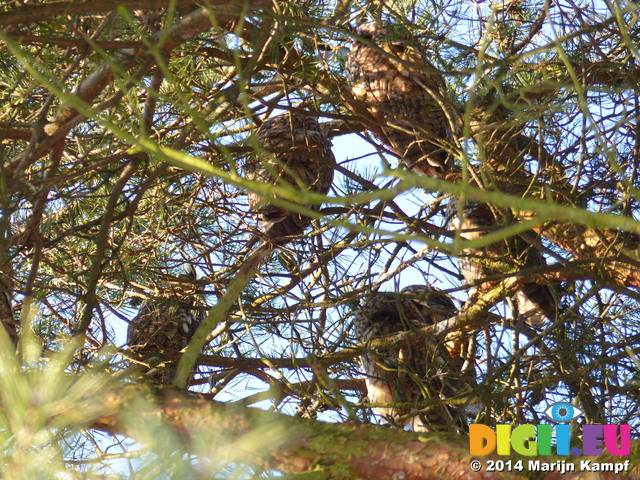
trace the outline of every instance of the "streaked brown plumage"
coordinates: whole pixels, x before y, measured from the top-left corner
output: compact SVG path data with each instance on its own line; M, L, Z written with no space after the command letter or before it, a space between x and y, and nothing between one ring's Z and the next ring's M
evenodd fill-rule
M357 27L357 36L347 58L346 73L353 97L351 108L360 117L367 128L405 163L408 168L427 176L439 177L450 171L450 160L448 152L452 147L452 131L449 120L443 109L448 103L443 94L445 87L444 77L426 58L423 52L403 39L394 37L391 25L368 22Z
M296 112L287 112L265 121L256 132L258 143L262 151L247 162L245 169L247 178L251 180L271 184L286 183L298 188L324 194L328 192L332 184L335 166L335 159L331 149L331 143L315 118ZM248 196L249 206L259 219L259 228L266 238L278 245L283 245L293 237L302 234L311 222L311 218L268 203L266 199L251 191ZM309 209L319 211L319 205L305 205Z
M473 377L465 367L462 358L453 358L446 347L444 338L426 337L416 341L404 340L390 348L372 349L361 356L366 379L368 400L372 404L386 404L390 406L373 406L372 410L390 422L408 426L415 431L447 431L459 433L467 429L467 415L463 404L447 404L446 400L468 392L474 383ZM413 331L449 318L456 314L456 309L449 297L428 286L415 285L404 289L400 293L384 292L375 293L356 313L354 323L356 337L362 343L401 332Z
M131 350L140 355L152 366L147 375L155 382L163 384L170 384L175 376L177 364L168 362L164 364L163 354L169 352L178 352L186 347L204 318L204 311L198 308L198 297L195 285L195 273L190 273L179 277L152 297L144 300L140 306L137 316L129 323L127 344Z
M459 257L460 270L464 277L466 283L475 284L479 280L496 273L482 264L478 259L489 256L497 259L517 262L524 268L546 265L546 261L539 249L527 242L521 237L515 237L504 241L497 242L480 249L464 249L464 255ZM533 282L525 283L514 295L514 301L518 310L518 316L534 327L541 327L545 321L555 319L556 313L556 302L553 290L549 284ZM496 227L496 219L489 205L483 203L467 201L462 211L464 220L459 220L458 211L459 201L457 197L451 197L447 207L447 229L459 231L461 237L467 240L474 240L481 237ZM470 291L470 296L474 295L478 286L474 285Z
M13 270L10 263L6 263L0 267L0 321L2 325L12 342L17 345L18 339L17 324L14 317L12 303L14 291Z

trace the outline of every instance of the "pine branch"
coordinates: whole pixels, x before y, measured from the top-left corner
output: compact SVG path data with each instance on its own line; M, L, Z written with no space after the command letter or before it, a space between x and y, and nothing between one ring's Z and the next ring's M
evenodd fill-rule
M314 472L321 478L334 479L377 478L403 478L408 480L475 479L486 479L486 472L471 472L467 437L427 434L422 435L374 426L326 423L247 408L222 404L170 389L149 390L139 386L129 385L111 393L105 401L105 411L118 412L96 417L89 427L115 434L136 434L127 429L125 420L128 406L136 403L136 398L143 396L157 407L139 415L156 421L159 415L182 438L185 450L190 451L199 431L214 429L236 437L255 431L270 432L269 441L261 443L259 448L246 452L246 461L258 463L262 468L278 470L286 474L298 474ZM578 479L582 473L578 471L561 476L549 475L544 478ZM508 479L524 478L516 474L503 473L501 478ZM640 475L636 467L626 478L639 479ZM607 479L617 478L612 472L604 472L600 478ZM595 461L613 461L604 456L590 459ZM483 464L489 458L499 457L482 457ZM526 463L530 457L520 457ZM555 458L550 457L547 461L552 462Z

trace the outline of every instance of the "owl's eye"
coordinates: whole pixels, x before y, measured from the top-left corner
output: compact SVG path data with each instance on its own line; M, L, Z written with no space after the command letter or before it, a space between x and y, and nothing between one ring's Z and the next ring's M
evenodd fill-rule
M547 417L552 421L558 423L566 423L571 421L584 413L581 409L570 404L563 402L557 402L550 405L544 412Z

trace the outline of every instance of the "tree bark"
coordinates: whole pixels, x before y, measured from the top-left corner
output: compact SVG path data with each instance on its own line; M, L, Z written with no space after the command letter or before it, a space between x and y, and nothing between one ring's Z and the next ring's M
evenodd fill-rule
M54 16L65 15L74 15L93 14L110 12L121 6L130 10L156 10L167 7L173 2L169 0L105 0L98 2L80 2L73 0L69 1L60 1L44 4L26 5L0 13L0 26L13 25L49 20ZM192 0L176 0L174 5L178 8L203 5L214 5L226 7L227 11L231 6L241 9L247 5L250 9L259 8L272 3L272 0L238 0L234 1L224 0L207 0L203 2L199 2Z
M196 395L167 388L152 390L145 386L129 385L105 397L105 411L124 412L142 396L151 404L149 410L141 414L153 421L159 417L179 435L187 452L191 452L193 440L201 430L216 429L232 437L238 437L261 428L273 434L261 444L263 448L247 453L247 462L256 463L266 469L276 469L286 474L315 473L318 478L337 480L344 479L402 478L406 480L443 479L488 479L486 471L472 472L470 461L468 438L459 436L410 433L377 426L328 423L292 417L250 408L242 408L200 398ZM135 437L135 431L129 431L123 414L114 413L95 418L90 427L116 434L126 434ZM621 463L626 458L582 457L572 461L562 457L535 457L544 462L566 461L570 463L586 460ZM546 478L578 479L582 472L571 472L562 476L552 472ZM499 478L510 479L525 478L515 473L503 472ZM508 460L508 457L480 457L484 471L488 459ZM634 468L626 478L640 479L638 469ZM600 479L617 478L612 472L602 473ZM514 457L513 460L521 459L526 465L530 457Z

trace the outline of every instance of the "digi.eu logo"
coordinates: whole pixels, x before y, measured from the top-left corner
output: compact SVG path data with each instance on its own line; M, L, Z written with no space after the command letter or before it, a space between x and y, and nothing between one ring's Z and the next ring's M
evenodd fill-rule
M497 424L494 429L484 424L469 424L470 442L470 455L475 456L489 455L495 451L499 455L511 455L511 449L523 456L552 455L552 447L555 446L555 456L581 455L598 456L606 451L612 456L626 456L630 454L630 424L588 424L576 425L573 429L582 431L582 447L571 447L571 421L585 413L576 406L563 402L558 402L548 406L544 412L548 419L555 424L527 424L515 426L508 424Z

